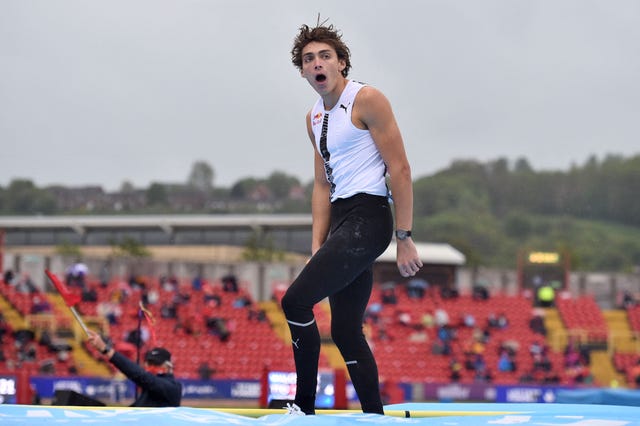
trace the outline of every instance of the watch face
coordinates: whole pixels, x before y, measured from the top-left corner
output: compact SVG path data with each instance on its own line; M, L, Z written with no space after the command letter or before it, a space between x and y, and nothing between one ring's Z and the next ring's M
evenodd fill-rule
M403 240L407 238L409 234L407 231L403 230L396 230L396 238L400 240Z

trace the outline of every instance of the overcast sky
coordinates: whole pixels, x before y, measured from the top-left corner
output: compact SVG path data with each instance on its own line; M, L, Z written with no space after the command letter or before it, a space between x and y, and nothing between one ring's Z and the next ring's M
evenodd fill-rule
M239 0L0 0L0 186L5 186L16 177L30 178L39 186L54 184L73 186L96 184L115 191L125 180L144 188L152 182L185 182L194 161L204 160L214 168L216 186L228 186L245 177L266 177L277 169L309 182L312 176L312 149L306 135L304 116L318 96L290 63L290 48L300 24L315 24L318 12L341 30L353 53L351 78L374 85L385 93L394 107L416 180L447 167L456 159L527 158L535 170L566 170L573 164L582 165L590 155L634 155L640 153L640 0L500 0L395 0L255 1Z

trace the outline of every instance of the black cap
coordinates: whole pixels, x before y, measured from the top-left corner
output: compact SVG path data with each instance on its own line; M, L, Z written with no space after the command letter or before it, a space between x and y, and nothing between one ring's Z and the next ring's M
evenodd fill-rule
M161 347L157 347L148 351L145 355L145 362L154 365L161 365L168 361L171 361L171 356L170 352L166 349Z

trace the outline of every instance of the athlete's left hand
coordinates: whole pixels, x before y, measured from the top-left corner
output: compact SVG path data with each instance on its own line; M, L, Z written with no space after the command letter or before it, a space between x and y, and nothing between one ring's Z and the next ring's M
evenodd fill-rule
M400 274L404 277L411 277L415 275L423 265L423 264L417 252L416 246L410 237L406 239L397 241L397 264Z

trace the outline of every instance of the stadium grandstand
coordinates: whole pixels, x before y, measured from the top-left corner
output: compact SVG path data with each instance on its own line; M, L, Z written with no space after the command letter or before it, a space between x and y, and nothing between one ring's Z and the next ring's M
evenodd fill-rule
M188 385L186 400L245 399L247 404L262 404L265 371L294 372L288 329L278 301L307 257L311 223L310 215L248 216L1 218L0 223L3 279L0 283L0 381L26 373L32 394L52 399L55 389L75 382L77 391L115 403L126 403L131 397L127 390L118 393L123 379L85 344L83 332L58 293L41 277L45 267L56 273L81 300L76 307L88 326L111 338L119 351L134 359L153 345L165 346L174 354L175 374ZM375 284L363 328L377 358L386 403L451 399L458 400L499 401L505 388L543 389L534 399L560 388L585 389L614 386L635 389L639 363L640 308L634 297L623 298L615 309L602 310L593 294L575 292L570 283L559 289L552 306L540 307L530 291L496 282L462 284L461 269L465 267L465 256L448 244L419 243L425 267L421 275L407 281L395 272L393 243L375 265ZM344 371L344 363L330 337L330 312L327 302L316 305L315 312L323 341L320 363L322 371ZM248 239L256 233L269 240L273 247L290 256L265 261L247 260L243 255ZM136 238L152 253L147 259L115 258L110 244L125 237ZM56 252L57 245L75 243L83 256L76 259ZM87 268L80 280L73 271L80 263ZM142 306L152 314L148 318L140 314Z

